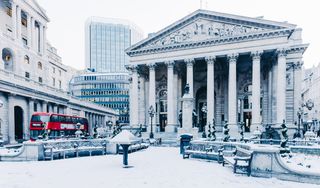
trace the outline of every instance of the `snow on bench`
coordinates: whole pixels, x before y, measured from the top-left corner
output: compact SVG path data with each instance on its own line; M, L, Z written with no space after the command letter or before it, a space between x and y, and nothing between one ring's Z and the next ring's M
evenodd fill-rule
M233 166L233 173L244 173L250 176L251 172L251 166L252 154L253 152L244 148L236 147L236 149L234 152L233 150L234 156L230 156L226 155L223 156L223 166L225 166L225 164L229 164ZM238 168L241 171L237 171Z
M185 146L184 148L183 159L190 158L190 154L192 158L212 159L218 161L219 163L222 162L223 156L222 151L223 153L223 149L222 147L212 146L199 147L199 145L195 145L191 144L190 146Z

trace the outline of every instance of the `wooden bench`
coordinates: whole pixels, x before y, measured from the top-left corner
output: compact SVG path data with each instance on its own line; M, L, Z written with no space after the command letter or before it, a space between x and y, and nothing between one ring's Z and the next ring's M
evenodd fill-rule
M244 148L236 147L236 149L234 152L234 156L223 156L223 166L225 166L225 164L229 164L233 166L233 173L244 173L250 176L251 172L251 166L252 154L253 152ZM237 171L238 168L241 171Z
M207 146L203 148L202 148L198 146L191 145L189 146L185 146L184 148L183 159L190 158L190 154L193 158L211 159L218 161L220 164L223 160L223 148L221 147Z

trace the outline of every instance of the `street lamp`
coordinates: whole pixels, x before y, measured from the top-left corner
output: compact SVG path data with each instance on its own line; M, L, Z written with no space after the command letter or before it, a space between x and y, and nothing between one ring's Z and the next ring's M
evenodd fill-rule
M301 138L301 132L300 134L301 126L301 119L303 112L302 108L299 108L297 112L298 120L298 131L296 135L296 137Z
M1 125L1 118L0 120L0 145L2 145L2 138ZM1 100L0 100L0 107L1 109L3 105L3 101Z
M203 130L201 131L203 131L202 136L204 138L206 138L205 127L203 124L204 121L204 116L206 116L207 112L207 107L205 102L201 109L202 113L203 111L202 120L203 122L201 123L202 125L201 126Z
M153 131L152 120L154 116L155 112L153 107L152 104L149 108L148 112L151 119L151 123L150 121L151 125L151 130L149 138L154 138Z

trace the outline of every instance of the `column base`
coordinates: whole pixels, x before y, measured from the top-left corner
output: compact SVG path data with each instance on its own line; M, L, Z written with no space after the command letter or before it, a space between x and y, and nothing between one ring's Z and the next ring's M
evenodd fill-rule
M253 132L257 130L262 131L264 130L262 130L263 128L261 123L252 123L250 127L250 132Z
M173 133L177 132L177 126L179 125L173 124L168 124L167 126L166 124L165 131L166 132Z
M237 124L233 123L232 125L231 123L229 124L228 125L230 138L233 139L239 139L240 137L239 129Z
M178 137L179 139L181 134L187 134L185 133L191 134L193 135L193 139L198 139L198 130L199 132L198 128L193 128L189 129L183 128L178 128Z

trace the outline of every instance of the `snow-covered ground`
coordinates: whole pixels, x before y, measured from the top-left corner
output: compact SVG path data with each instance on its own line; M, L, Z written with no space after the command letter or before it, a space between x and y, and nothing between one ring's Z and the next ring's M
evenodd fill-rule
M318 188L320 185L304 184L278 180L274 178L268 179L262 178L248 177L244 175L233 174L231 168L224 167L216 162L207 162L202 160L188 159L183 160L179 153L179 148L160 148L152 147L146 150L129 154L129 164L132 168L122 168L122 155L113 155L89 157L75 158L63 160L32 162L0 162L0 188L56 188L60 187L81 188L125 188L137 188L141 187L146 188L191 188L204 187L227 188L263 188L267 187L278 188L293 188L297 187L310 188Z
M283 158L286 163L289 167L297 170L304 171L320 173L320 156L314 155L309 155L293 153L290 158L288 155L287 157Z

